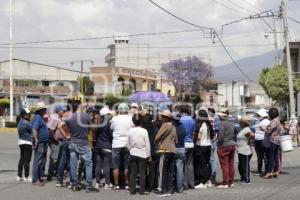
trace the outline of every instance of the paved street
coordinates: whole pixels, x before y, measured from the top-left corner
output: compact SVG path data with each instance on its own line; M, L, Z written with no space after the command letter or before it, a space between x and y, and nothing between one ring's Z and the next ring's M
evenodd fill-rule
M17 137L15 134L0 134L0 156L1 160L0 165L0 199L3 200L23 199L40 200L40 199L47 200L72 200L105 199L116 200L121 198L126 199L155 199L159 198L152 194L148 196L132 196L126 191L115 192L103 190L99 193L93 194L86 194L84 191L75 193L64 188L55 188L55 182L48 183L45 187L34 187L29 184L19 183L15 183L17 161L18 161ZM296 151L284 155L284 159L285 163L284 174L277 179L267 180L252 176L252 184L247 186L236 184L236 187L228 190L218 190L214 188L204 190L197 190L189 191L181 195L176 194L171 197L171 199L208 199L212 200L216 199L220 199L224 200L229 199L249 199L253 200L258 199L265 199L280 200L284 199L289 200L298 200L300 195L300 152L298 148ZM254 167L256 160L254 156L252 167ZM238 174L236 174L236 178L238 178Z

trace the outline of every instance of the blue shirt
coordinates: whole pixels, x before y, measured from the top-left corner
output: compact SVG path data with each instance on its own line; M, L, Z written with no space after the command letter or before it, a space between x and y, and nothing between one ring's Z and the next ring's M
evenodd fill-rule
M44 120L40 115L36 114L34 117L33 121L32 122L32 129L33 129L37 130L38 134L38 141L39 139L38 143L44 143L48 142L49 134L49 133L47 125Z
M28 141L31 142L33 141L32 134L32 128L31 123L27 120L23 118L22 117L18 124L17 129L18 129L19 139L22 140Z
M180 121L181 121L181 122L185 129L186 130L185 143L193 143L193 134L195 130L196 126L194 119L190 116L183 116Z
M88 133L89 127L91 123L91 119L89 115L85 113L77 112L75 113L73 113L70 119L66 120L66 124L67 124L70 130L71 134L71 142L78 145L82 145L84 146L88 145Z

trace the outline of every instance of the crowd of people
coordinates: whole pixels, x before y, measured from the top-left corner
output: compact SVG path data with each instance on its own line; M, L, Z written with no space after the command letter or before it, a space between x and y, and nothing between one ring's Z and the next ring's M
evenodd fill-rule
M237 153L240 178L239 184L251 184L250 167L253 145L257 156L257 175L267 179L278 177L282 166L282 158L280 150L280 135L290 133L292 129L298 135L298 124L292 120L289 124L280 123L278 109L272 108L268 111L262 108L256 113L258 121L252 129L250 117L244 116L240 119L238 127L229 120L229 111L221 108L217 114L213 108L202 107L192 114L190 107L185 105L175 107L173 112L167 109L159 111L158 116L154 116L149 110L142 109L138 104L134 103L129 107L126 103L119 104L115 112L106 107L98 109L94 106L84 107L80 101L73 101L70 105L56 105L53 114L48 115L46 105L42 102L38 103L33 114L26 108L22 109L18 125L20 156L18 167L17 181L28 182L35 186L44 186L46 182L56 178L56 187L67 187L76 192L85 188L86 192L97 192L102 188L117 191L123 189L127 190L132 194L146 195L152 192L160 196L168 196L175 192L181 193L185 190L194 189L207 189L214 185L220 189L234 188L235 168L234 161ZM216 179L217 169L217 157L218 157L222 173L223 179L219 184ZM34 152L32 168L32 179L29 175L32 152ZM48 173L44 172L48 163Z

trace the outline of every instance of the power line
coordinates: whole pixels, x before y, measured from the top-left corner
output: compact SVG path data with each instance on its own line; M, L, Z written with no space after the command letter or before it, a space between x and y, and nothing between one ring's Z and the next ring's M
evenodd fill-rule
M297 20L291 17L288 17L289 19L298 24L300 24L300 21Z
M237 7L250 13L254 13L254 12L243 7L231 0L228 0L231 4Z
M227 5L216 0L211 0L217 4L221 5L221 6L226 8L230 10L235 12L239 12L243 14L245 14L245 13L240 11L240 10L232 8L232 7L227 6Z
M223 42L221 38L217 32L213 29L212 28L213 32L213 37L217 37L222 46L229 57L232 61L233 63L240 72L246 77L248 81L253 82L249 76L242 70L238 64L231 55L229 51ZM172 16L190 25L197 27L202 27L200 26L195 24L187 21L183 19L178 17L174 14L169 11L168 11L160 6L156 3L151 0L147 0L149 1L153 4L155 5L162 10Z
M16 46L15 49L35 49L54 50L106 50L109 48L103 47L54 47L36 46ZM147 47L139 46L139 49L185 49L204 48L216 48L223 47L220 45L200 45L196 46L151 46ZM231 45L227 45L227 47L237 48L240 47L264 47L273 45L271 44L267 44L269 43L265 44L245 44ZM5 49L10 48L7 46L2 46L0 49ZM128 49L128 47L124 47L122 48L117 48L120 49Z
M47 40L39 41L33 41L19 42L13 43L16 45L36 44L49 43L71 42L80 41L86 41L95 40L108 39L126 37L131 37L150 36L160 35L169 34L176 34L181 33L194 32L201 31L204 29L200 28L202 29L183 30L177 31L171 31L157 32L147 33L131 34L123 35L111 36L93 37L80 38L68 39ZM9 45L9 43L0 43L0 45Z
M183 22L192 26L197 27L201 29L207 29L211 31L212 29L213 28L202 26L200 26L196 24L190 22L182 18L177 16L164 8L159 5L153 1L151 0L147 0L165 12L177 19Z

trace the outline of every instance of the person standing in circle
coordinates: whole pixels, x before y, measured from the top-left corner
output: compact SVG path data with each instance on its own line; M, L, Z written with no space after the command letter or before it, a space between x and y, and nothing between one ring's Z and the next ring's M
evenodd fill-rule
M238 157L239 161L238 168L241 178L240 183L243 184L251 184L250 177L250 163L252 156L252 151L250 145L250 140L254 138L254 133L250 130L249 125L250 127L250 118L246 116L243 116L240 121L240 125L241 129L237 136L237 147Z
M32 180L29 176L30 163L32 155L32 139L33 141L32 134L32 127L30 121L31 114L29 109L25 108L21 110L20 115L20 120L17 127L18 131L19 138L18 143L20 150L20 157L18 167L18 172L17 181L22 181L30 183L32 182ZM24 168L24 180L22 174Z

